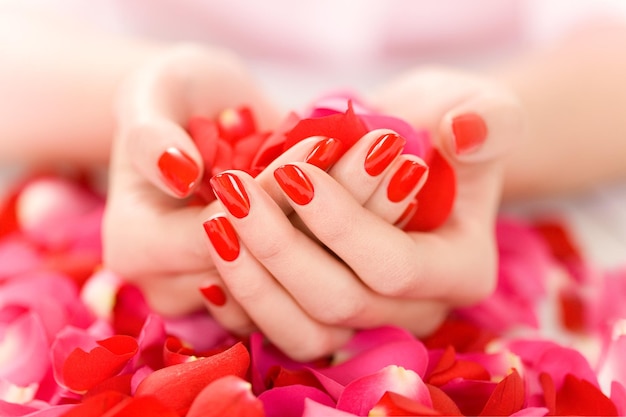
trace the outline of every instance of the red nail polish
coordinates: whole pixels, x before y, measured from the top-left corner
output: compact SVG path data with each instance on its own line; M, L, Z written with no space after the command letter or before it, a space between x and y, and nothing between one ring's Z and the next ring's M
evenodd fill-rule
M388 199L392 202L399 202L405 199L416 187L428 169L426 166L415 161L407 160L402 163L400 167L393 175L388 185L387 192Z
M274 171L274 175L279 185L291 200L300 205L306 205L313 199L314 193L314 189L312 183L300 168L294 165L283 165Z
M467 154L476 151L485 142L487 135L487 127L485 122L482 117L477 114L471 113L457 116L452 120L452 129L454 137L455 147L456 154Z
M217 197L224 205L229 212L234 216L238 218L243 218L248 215L250 208L250 204L248 196L240 179L235 175L228 173L222 173L214 176L210 181L210 183Z
M220 216L212 218L202 224L209 239L219 256L226 261L233 261L238 257L240 250L239 241L236 232L231 224L226 217Z
M196 163L186 154L177 148L171 147L165 150L158 160L158 167L165 181L176 194L181 197L186 197L198 178L200 170Z
M341 152L342 148L342 143L336 139L332 138L326 138L317 143L313 149L306 158L305 162L314 165L326 172L331 166L335 164L342 154Z
M395 223L395 227L396 226L400 228L404 228L413 217L416 213L418 208L418 203L417 199L413 199L409 204L401 215Z
M364 166L367 173L372 176L377 176L381 174L402 151L406 141L404 138L396 134L385 134L377 139L377 140L370 148L366 157Z
M211 285L206 287L202 287L199 289L201 293L207 301L216 306L223 306L226 302L226 296L224 292L220 286L216 285Z

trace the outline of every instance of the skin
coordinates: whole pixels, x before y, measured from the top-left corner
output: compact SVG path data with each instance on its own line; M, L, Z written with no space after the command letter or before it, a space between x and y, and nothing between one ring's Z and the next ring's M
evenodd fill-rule
M62 160L78 164L111 164L110 190L104 222L104 264L142 287L153 307L164 314L180 314L205 305L225 327L243 335L258 328L290 356L304 360L330 353L344 343L355 329L387 324L403 325L419 335L432 331L451 307L474 302L489 294L495 285L497 259L492 227L501 201L579 191L598 183L624 179L626 147L626 119L617 113L626 106L626 87L621 78L626 69L626 27L619 26L578 34L548 52L533 52L521 57L511 66L488 69L478 75L440 67L415 68L370 93L367 100L384 111L430 130L434 141L458 173L458 196L449 222L432 233L405 233L393 225L419 188L400 203L388 202L385 191L391 176L408 156L398 157L380 176L372 177L363 170L364 156L379 132L367 135L327 173L302 162L317 141L308 140L289 150L255 179L240 171L229 172L241 180L251 201L250 213L244 218L233 217L218 200L205 207L185 207L159 174L156 162L163 151L172 146L185 151L202 169L200 155L180 125L193 113L216 114L220 109L244 102L251 104L264 127L275 126L281 115L236 57L221 49L195 45L169 45L113 37L47 16L1 13L0 22L0 90L4 92L0 105L0 160L38 163ZM486 141L472 153L457 155L450 122L456 115L478 113L489 127ZM226 217L236 230L241 249L237 259L224 262L209 243L200 224L217 215ZM312 182L315 192L311 203L299 206L281 191L272 175L275 169L284 162L296 164ZM206 305L197 288L215 283L225 289L228 300L224 306ZM8 42L17 29L21 34L20 43ZM334 207L331 216L321 205ZM38 72L47 69L44 81Z

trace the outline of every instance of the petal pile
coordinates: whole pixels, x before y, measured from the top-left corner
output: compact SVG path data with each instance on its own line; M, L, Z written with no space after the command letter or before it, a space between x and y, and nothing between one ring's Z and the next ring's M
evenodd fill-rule
M500 259L498 288L492 296L478 304L453 311L436 331L420 339L402 329L388 326L358 331L348 343L331 356L303 364L288 358L258 332L243 340L225 331L205 311L178 318L163 317L150 310L140 291L100 265L100 222L105 198L84 174L35 174L15 186L0 204L0 416L91 417L153 416L158 417L260 416L301 417L480 415L542 416L549 415L626 415L626 312L622 298L626 291L626 268L602 271L588 263L564 224L553 218L532 221L501 217L496 228ZM366 132L378 128L392 128L408 139L406 151L422 156L430 165L433 182L418 197L426 212L408 227L424 231L444 223L454 194L454 175L432 147L427 132L415 130L404 121L371 110L355 97L331 96L319 100L303 117L292 113L275 132L258 132L253 114L245 107L226 111L214 120L193 118L188 126L211 172L232 167L257 173L287 147L310 136L335 136L349 147ZM212 198L208 189L199 188L198 200Z

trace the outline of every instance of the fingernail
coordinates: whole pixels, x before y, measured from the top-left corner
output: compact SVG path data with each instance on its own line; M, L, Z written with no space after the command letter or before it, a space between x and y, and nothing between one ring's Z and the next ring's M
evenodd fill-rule
M314 193L313 185L309 179L300 168L294 165L284 165L274 170L274 176L282 190L286 193L289 198L297 204L302 205L306 205L313 199Z
M413 199L409 204L401 215L395 223L395 226L402 229L406 226L416 213L418 208L418 203L417 199Z
M208 286L199 288L200 292L207 301L216 306L223 306L226 302L226 296L224 292L220 286L216 285L210 285Z
M218 216L210 219L203 223L203 226L208 237L211 243L220 257L226 261L233 261L238 257L240 250L239 240L233 227L226 217Z
M487 135L487 127L483 118L477 114L473 113L466 114L457 116L452 119L452 129L454 137L455 150L458 155L467 154L471 153L479 149L486 139Z
M337 162L341 155L342 143L336 139L332 138L325 138L317 143L313 149L306 158L305 162L316 166L325 171Z
M405 199L415 188L428 170L428 168L424 165L415 161L407 160L402 163L400 167L393 175L388 185L387 192L388 199L392 202L399 202Z
M178 196L183 197L187 196L197 180L200 172L200 170L196 163L185 153L174 147L170 147L165 150L158 159L158 167L165 181L169 186Z
M235 175L228 173L222 173L214 176L210 181L212 187L217 197L224 205L229 212L234 216L238 218L243 218L248 215L250 208L250 204L248 196L240 179Z
M389 133L379 137L369 150L366 157L364 166L367 173L372 176L376 176L381 174L402 151L406 141L404 138L396 134Z

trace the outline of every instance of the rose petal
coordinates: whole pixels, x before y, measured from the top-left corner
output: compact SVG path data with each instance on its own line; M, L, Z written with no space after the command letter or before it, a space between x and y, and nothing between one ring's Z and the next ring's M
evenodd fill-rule
M482 416L504 416L513 414L521 410L524 405L525 396L524 383L518 372L514 368L511 373L501 381L497 385L480 414Z
M450 382L441 388L448 397L452 399L463 415L478 415L482 410L494 391L497 384L493 382L487 381L459 380Z
M251 393L251 384L241 378L231 375L219 378L211 383L201 391L193 402L185 417L221 417L226 416L257 417L261 417L265 416L262 402Z
M433 404L432 408L440 413L440 415L451 416L461 416L463 415L460 410L456 404L444 391L437 387L429 384L427 386Z
M515 413L511 414L511 417L541 417L545 416L550 415L548 409L544 407L526 407Z
M1 332L0 345L0 377L10 383L20 387L26 387L34 383L38 384L44 377L50 365L50 360L48 354L48 342L44 328L39 316L32 312L26 312L15 319Z
M98 384L109 378L118 374L138 351L138 345L136 340L132 337L121 335L114 336L97 342L98 346L87 352L81 348L77 348L72 351L63 364L62 373L64 383L71 390L77 392L82 392L88 390Z
M428 178L419 192L417 196L418 206L415 214L408 222L404 228L405 230L414 231L431 231L441 226L448 218L452 210L456 194L456 175L452 167L449 163L437 149L433 148L430 153L423 158L429 168Z
M226 351L209 357L199 358L194 361L171 366L157 370L149 375L138 385L135 396L154 396L167 406L175 410L182 415L186 413L197 395L210 383L223 376L234 375L243 378L248 370L250 360L248 352L242 343L238 343Z
M301 417L354 417L355 415L351 413L346 412L327 405L321 404L307 397L304 402L304 410Z
M473 380L490 380L490 375L485 368L476 362L461 360L456 357L456 353L453 347L449 346L443 353L426 379L427 383L437 386L442 386L452 380L460 379Z
M531 374L538 375L542 372L548 373L553 379L556 389L560 389L564 379L567 374L572 374L578 378L586 380L595 386L599 386L596 374L587 360L580 352L572 348L564 347L550 341L536 340L514 340L507 344L510 351L519 356L524 365L524 373L529 379Z
M0 242L0 279L4 279L26 273L26 272L36 270L42 263L43 259L41 255L36 249L33 244L22 237L23 236L13 235L12 236L3 238Z
M348 384L342 394L337 404L337 408L346 411L359 415L366 415L376 404L386 392L392 392L403 395L432 409L432 403L428 389L418 374L411 370L409 370L393 365L386 367L378 372L373 374L362 377Z
M623 385L618 382L613 382L611 386L610 394L610 398L617 408L619 415L626 415L626 389Z
M370 410L369 415L380 416L437 416L441 414L439 412L416 401L399 394L391 392L386 392L377 404Z
M317 369L318 372L344 385L356 379L376 372L389 365L396 365L415 372L419 375L425 375L428 359L428 354L423 344L413 336L403 330L389 327L362 331L356 334L354 338L336 356L341 363L330 367Z
M363 136L367 133L367 129L360 118L356 115L351 104L348 102L348 107L345 113L338 113L327 116L314 118L308 118L300 120L290 131L285 134L286 140L284 149L288 149L300 141L307 138L317 136L332 137L340 141L343 145L343 151L347 150Z
M244 106L236 108L229 108L221 111L217 118L217 124L220 137L234 143L255 133L257 130L255 119L250 107Z
M267 417L299 417L303 415L305 401L309 399L321 404L326 405L330 407L334 406L334 401L325 393L313 387L298 385L279 387L264 392L258 397L263 403L265 412Z
M557 391L556 400L556 415L563 415L600 416L615 416L619 415L616 407L610 399L600 391L598 387L588 381L578 378L575 375L567 374L564 379L561 388Z

